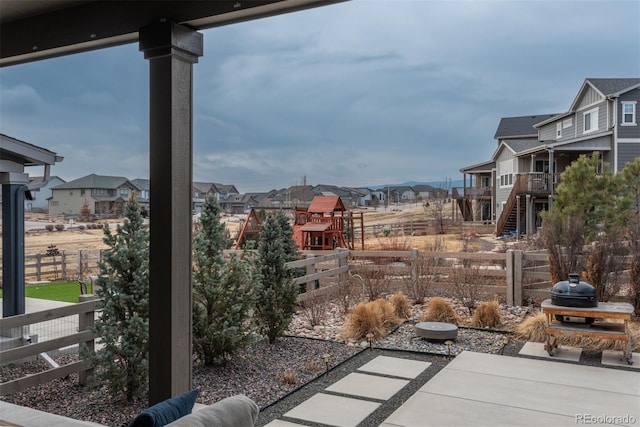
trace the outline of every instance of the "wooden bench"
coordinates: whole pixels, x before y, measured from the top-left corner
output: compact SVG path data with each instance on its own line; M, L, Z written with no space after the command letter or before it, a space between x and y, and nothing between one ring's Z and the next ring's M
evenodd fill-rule
M550 299L546 299L541 304L542 311L546 315L547 329L545 348L549 355L553 356L554 350L558 347L557 336L586 336L597 339L608 339L621 341L625 344L623 348L623 355L629 365L633 364L631 348L632 347L629 323L634 310L632 304L624 303L600 302L597 307L566 307L552 304ZM592 318L596 320L590 324L567 324L555 320L556 315L563 316Z

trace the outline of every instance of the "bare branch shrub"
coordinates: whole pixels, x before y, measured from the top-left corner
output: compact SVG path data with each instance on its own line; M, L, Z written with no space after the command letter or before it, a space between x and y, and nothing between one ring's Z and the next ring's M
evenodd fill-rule
M459 323L459 318L452 306L447 300L441 297L435 297L430 299L423 314L423 321L441 322L457 324Z
M483 288L491 283L491 277L482 274L482 266L476 264L468 268L452 268L450 271L451 287L451 291L453 295L461 304L467 308L470 314L472 314L478 303L480 301L486 297L485 292Z
M308 320L311 326L315 326L320 325L325 318L329 301L325 295L321 295L317 292L313 291L309 293L301 304L303 311L304 318Z
M627 249L619 239L613 234L601 235L601 240L592 242L586 251L586 260L585 279L595 287L596 293L599 301L608 301L619 292L621 285L619 279L624 267L624 259Z
M391 230L387 233L385 232L382 237L378 237L378 246L381 251L409 251L411 248L411 240L410 236L406 236L401 228L397 228L396 230ZM376 257L373 261L377 264L387 264L391 262L400 262L405 260L403 258L395 257Z
M286 370L282 375L282 383L290 385L294 385L298 384L298 376L296 372L292 370Z
M365 268L360 269L358 274L353 275L362 279L364 296L370 301L373 301L389 290L391 280L386 267L378 266L375 268L367 268L365 265Z
M436 269L441 266L442 262L440 258L430 256L424 253L418 255L417 259L414 260L412 266L412 275L404 277L404 288L408 296L411 300L413 304L421 304L429 294L430 285L434 282L439 281L439 274ZM425 248L427 252L443 252L445 248L444 238L437 236L433 243Z
M582 270L583 263L580 256L584 239L583 234L583 223L579 218L573 217L569 217L565 219L551 216L545 216L543 226L540 237L544 246L547 250L552 283L556 283L560 281L567 280L569 273L577 272Z

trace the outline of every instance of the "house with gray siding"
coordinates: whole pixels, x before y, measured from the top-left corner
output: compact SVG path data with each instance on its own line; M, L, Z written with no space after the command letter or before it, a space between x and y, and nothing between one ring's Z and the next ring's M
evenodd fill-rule
M513 231L519 234L534 232L540 223L539 213L552 207L553 199L562 172L582 154L588 155L599 152L603 163L608 163L614 173L620 172L626 164L640 157L640 130L637 106L640 100L640 78L615 78L611 79L587 78L583 83L567 112L546 117L530 116L502 119L495 136L498 141L498 147L491 158L496 167L493 171L493 202L491 206L495 208L496 234L501 235ZM462 168L466 190L466 175L470 168ZM486 179L486 169L482 173Z

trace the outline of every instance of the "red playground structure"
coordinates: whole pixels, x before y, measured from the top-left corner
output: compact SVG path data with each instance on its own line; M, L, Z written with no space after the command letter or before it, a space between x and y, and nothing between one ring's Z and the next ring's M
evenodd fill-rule
M302 208L296 207L294 212L293 237L300 250L332 250L338 247L351 249L355 249L356 226L359 230L359 235L361 243L361 249L364 250L364 228L363 213L351 214L346 214L346 209L339 196L315 196L308 208ZM236 249L241 248L245 239L254 237L259 233L260 221L255 211L251 210L237 240ZM357 219L360 223L356 225Z

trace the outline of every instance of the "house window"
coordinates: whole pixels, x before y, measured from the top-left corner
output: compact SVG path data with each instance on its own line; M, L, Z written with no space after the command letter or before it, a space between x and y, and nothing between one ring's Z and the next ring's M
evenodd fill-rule
M59 205L59 201L51 201L49 202L51 207L58 207Z
M510 160L500 162L499 170L500 172L500 186L504 187L513 186L513 162L514 161Z
M562 122L562 127L564 128L568 128L572 126L572 118L568 118Z
M556 126L556 138L559 139L562 137L562 123L557 123Z
M636 101L631 102L622 102L622 125L628 125L636 126Z
M85 189L81 189L80 191L80 195L83 196L85 196Z
M120 191L120 196L125 198L129 196L129 189L125 188L121 188Z
M586 133L596 131L598 130L598 109L596 108L583 113L584 124L583 128L583 132Z

